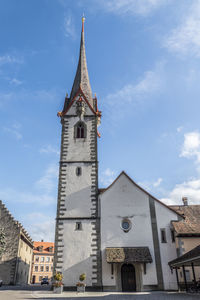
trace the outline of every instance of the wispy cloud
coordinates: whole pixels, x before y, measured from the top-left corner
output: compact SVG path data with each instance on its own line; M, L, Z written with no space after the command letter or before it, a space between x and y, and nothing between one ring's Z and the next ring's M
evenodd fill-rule
M158 178L153 184L154 187L156 187L160 186L161 182L162 184L163 179L162 178Z
M26 227L26 228L34 241L39 241L43 239L44 241L53 242L54 242L55 230L55 216L53 217L45 215L47 214L41 213L39 213L35 212L37 213L32 213L27 215L25 218L25 219L28 224Z
M99 1L95 1L95 6L101 6L105 11L117 14L121 16L121 15L125 15L129 14L133 15L137 14L140 15L145 16L149 14L153 11L170 2L170 0L103 0ZM94 4L94 1L89 0L89 3Z
M46 170L44 174L35 184L36 188L39 189L44 190L47 194L51 193L53 189L57 186L58 170L58 166L55 164L51 164Z
M170 51L175 52L182 55L186 55L189 54L194 55L198 57L200 56L200 0L196 0L198 1L191 1L192 5L190 6L189 10L187 10L186 14L183 18L180 25L179 25L165 38L164 43L164 47L165 47Z
M9 80L9 83L13 85L18 86L22 84L23 82L21 80L14 78L13 78Z
M72 15L69 13L67 13L64 18L64 28L65 36L68 37L72 37L70 38L74 39L76 38L76 34L75 27Z
M37 203L37 205L42 206L47 206L51 204L55 203L56 199L55 195L56 193L58 173L58 167L55 163L51 163L44 172L44 173L39 179L32 183L30 189L26 191L27 190L20 191L10 187L1 187L0 190L0 199L4 199L10 203L14 202L30 204L33 203Z
M116 172L115 171L110 169L111 168L108 168L100 174L100 182L103 186L107 186L111 184L114 180L116 176Z
M23 59L12 55L6 54L1 56L0 57L0 66L4 65L5 64L15 64L13 63L22 64L24 62Z
M190 159L194 159L196 169L198 174L196 178L190 178L182 183L176 184L174 188L170 191L168 193L167 197L166 197L161 200L168 204L181 204L181 201L182 197L188 197L190 205L191 204L199 204L200 200L200 134L197 130L192 132L186 133L184 135L184 141L181 150L180 156L183 157Z
M51 145L49 145L42 147L39 151L40 153L49 154L55 154L59 155L60 154L59 149L56 148Z
M7 127L3 127L3 130L8 133L9 133L18 140L21 140L23 137L21 131L20 133L21 125L21 124L17 122L12 125L13 126Z
M112 125L116 119L118 123L119 118L123 118L126 114L132 107L136 107L148 103L144 100L152 98L153 97L149 97L159 93L163 91L164 85L164 66L165 62L158 62L154 70L146 71L140 79L136 82L129 83L124 86L120 89L109 94L105 97L103 102L106 103L106 108L105 115L109 116L107 121L110 122L112 118ZM114 110L114 115L113 113Z
M129 103L137 102L139 99L144 98L150 94L152 94L161 90L163 85L162 75L164 63L163 62L159 62L156 66L155 70L147 71L144 73L143 78L142 78L136 83L130 83L126 85L119 90L113 93L107 95L106 100L106 102L113 103L111 104L115 105L123 99L123 103L126 102L131 102Z

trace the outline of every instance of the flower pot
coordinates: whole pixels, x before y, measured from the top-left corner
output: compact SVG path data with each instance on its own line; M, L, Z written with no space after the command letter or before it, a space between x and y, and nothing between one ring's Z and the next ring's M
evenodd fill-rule
M85 291L85 286L77 286L77 292L79 292L84 293Z
M61 294L63 291L63 284L62 286L56 287L54 285L54 290L53 288L54 293Z

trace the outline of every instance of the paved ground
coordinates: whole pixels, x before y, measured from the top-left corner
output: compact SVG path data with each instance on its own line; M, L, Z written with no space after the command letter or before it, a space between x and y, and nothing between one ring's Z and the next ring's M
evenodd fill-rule
M200 295L190 295L183 293L161 292L141 293L122 293L124 294L118 293L95 293L93 292L81 294L77 294L76 292L63 292L63 294L55 294L46 287L37 287L39 288L34 287L24 288L9 287L5 288L0 288L0 300L31 300L35 299L44 300L59 300L57 299L64 300L100 300L102 297L102 300L195 300L200 299Z

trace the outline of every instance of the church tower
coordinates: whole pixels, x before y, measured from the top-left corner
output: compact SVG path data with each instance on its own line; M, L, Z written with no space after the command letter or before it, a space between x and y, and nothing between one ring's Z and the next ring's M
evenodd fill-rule
M79 279L80 274L86 273L86 287L97 288L102 287L101 272L100 227L100 216L98 206L98 174L97 141L98 135L97 127L100 122L101 112L98 111L96 95L93 99L88 74L85 51L84 28L84 18L82 18L82 26L79 61L70 97L66 96L63 110L57 114L61 118L62 130L61 147L59 177L57 211L55 241L55 271L62 272L64 287L70 289L75 286Z

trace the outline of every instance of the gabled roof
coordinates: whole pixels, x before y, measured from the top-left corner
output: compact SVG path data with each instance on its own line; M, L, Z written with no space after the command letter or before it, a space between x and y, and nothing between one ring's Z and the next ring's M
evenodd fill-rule
M36 254L54 254L54 243L52 242L44 242L36 241L32 244L34 244L34 248L33 253ZM42 251L39 251L39 248L42 247ZM52 248L52 252L49 251L49 248Z
M124 175L138 188L146 194L165 207L170 210L174 213L178 215L182 218L184 218L182 214L179 213L170 207L159 200L153 196L148 192L145 190L135 182L127 175L125 171L122 171L119 175L107 188L99 189L99 194L102 194L111 188L119 178L123 175Z
M79 60L77 69L74 81L69 100L68 101L68 105L70 105L70 104L74 98L78 90L81 88L85 96L92 107L93 107L93 102L91 86L90 85L88 72L86 59L85 46L84 27L84 18L82 18L82 27L81 38L80 49Z
M170 206L171 209L184 216L184 220L182 220L178 222L172 222L173 225L176 232L178 236L200 236L200 205L181 205L179 206Z

